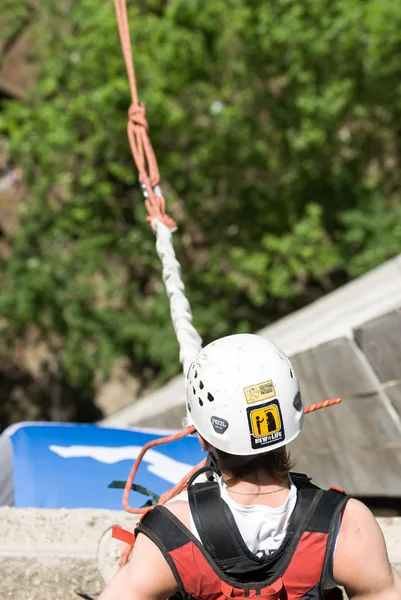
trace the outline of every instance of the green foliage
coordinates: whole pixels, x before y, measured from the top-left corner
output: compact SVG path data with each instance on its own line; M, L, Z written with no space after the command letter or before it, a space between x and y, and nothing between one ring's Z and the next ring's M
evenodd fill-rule
M145 104L171 215L180 222L176 244L197 326L206 340L229 333L257 329L401 251L399 192L400 188L401 72L400 53L401 5L393 0L212 0L146 0L130 4L131 30L140 97ZM112 2L42 0L36 18L42 21L42 34L34 46L42 66L35 89L25 102L8 101L0 115L0 133L9 137L12 160L22 166L31 198L20 208L20 227L12 238L13 257L3 260L0 307L2 337L11 343L22 338L33 322L54 345L66 378L84 394L91 394L94 373L100 369L106 374L116 356L126 354L144 383L163 380L178 370L177 349L151 232L144 222L145 214L125 134L129 94L119 43Z
M258 250L250 252L240 247L233 247L232 254L238 271L243 277L242 286L247 290L252 301L257 305L263 305L267 295L278 298L291 298L304 293L310 279L321 280L341 264L341 257L338 249L325 231L321 221L322 209L319 204L310 204L306 206L305 213L295 225L290 232L279 235L268 233L261 237ZM232 276L235 282L236 276L233 272Z

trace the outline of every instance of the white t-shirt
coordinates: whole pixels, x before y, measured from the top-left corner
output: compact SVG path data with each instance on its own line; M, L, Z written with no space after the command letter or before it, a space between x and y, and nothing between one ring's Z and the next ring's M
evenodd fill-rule
M229 495L225 485L219 477L219 486L222 499L226 502L232 513L240 533L245 543L251 552L259 556L268 555L279 548L285 537L291 515L295 507L297 499L297 488L291 483L290 491L285 501L281 506L274 508L264 505L254 504L256 505L245 506L233 500ZM190 516L191 533L200 541L201 541L191 514ZM171 500L179 500L188 501L187 491L181 493Z

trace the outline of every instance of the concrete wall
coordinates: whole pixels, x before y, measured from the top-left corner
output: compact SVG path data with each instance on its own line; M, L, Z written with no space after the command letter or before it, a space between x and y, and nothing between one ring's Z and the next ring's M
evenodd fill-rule
M98 573L97 564L98 541L105 530L114 524L119 524L127 528L132 528L136 518L121 511L89 510L52 510L0 508L0 520L2 524L0 531L0 600L79 600L74 590L79 589L88 592L99 592L103 586L102 580ZM378 519L387 541L390 559L401 573L401 518Z
M78 600L79 596L74 591L78 589L88 592L100 592L104 586L97 567L97 552L99 539L105 530L115 524L119 524L129 529L134 527L135 517L121 511L94 510L86 509L64 510L21 509L2 507L0 511L0 520L2 524L0 531L0 600Z

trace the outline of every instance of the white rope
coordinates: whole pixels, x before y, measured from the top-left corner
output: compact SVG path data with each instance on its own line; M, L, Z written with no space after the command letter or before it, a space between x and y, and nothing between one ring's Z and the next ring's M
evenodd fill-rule
M172 233L168 227L156 219L152 223L152 227L156 234L156 247L157 253L162 263L162 275L168 297L170 304L170 311L180 350L179 358L183 368L185 377L191 364L202 349L202 340L195 328L192 322L192 313L190 305L185 293L185 287L181 277L181 268L174 251L172 239Z

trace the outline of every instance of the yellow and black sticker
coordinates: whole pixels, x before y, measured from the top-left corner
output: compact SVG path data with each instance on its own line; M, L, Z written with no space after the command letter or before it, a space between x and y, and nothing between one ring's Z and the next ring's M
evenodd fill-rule
M284 425L283 425L280 407L277 400L273 400L255 408L249 407L247 409L248 421L251 438L252 448L257 449L261 448L281 442L285 439Z
M251 404L256 402L265 400L270 398L274 398L276 395L275 389L273 381L269 380L261 383L249 386L244 389L245 397L248 404Z

